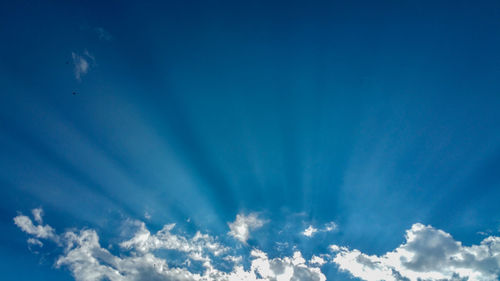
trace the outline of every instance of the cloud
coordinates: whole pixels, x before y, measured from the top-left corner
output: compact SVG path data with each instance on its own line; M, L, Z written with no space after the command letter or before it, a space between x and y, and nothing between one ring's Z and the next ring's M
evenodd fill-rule
M120 243L119 253L115 255L100 245L99 237L96 231L92 229L74 230L59 234L54 234L60 242L63 253L55 262L57 268L64 267L68 268L76 281L97 281L101 280L120 281L202 281L325 281L326 277L321 271L319 267L307 263L299 251L295 251L291 257L269 258L265 252L253 248L248 258L247 266L243 266L241 257L234 255L229 248L224 247L212 236L198 232L192 237L173 234L175 224L168 224L155 234L151 234L143 222L132 221L139 228L131 239ZM187 253L186 262L175 266L171 265L167 259L157 256L159 249L168 249L182 255ZM216 266L217 255L221 256L220 260L232 264L231 269L227 270L222 270ZM202 262L203 271L194 270L189 266L196 261ZM24 215L16 216L15 221L23 220ZM30 230L29 234L37 235Z
M500 271L500 237L491 236L484 239L479 245L463 246L460 241L455 241L451 235L443 231L417 223L412 226L406 233L406 242L395 249L382 256L368 255L359 251L333 245L329 248L336 253L333 261L340 269L350 273L354 276L364 280L385 280L389 281L404 280L416 281L421 280L458 280L481 281L491 281L498 280L498 275Z
M314 227L311 225L302 232L302 236L303 235L310 238L314 236L316 233L321 232L331 232L337 230L338 227L336 223L334 222L330 222L325 224L324 225L322 228L318 229Z
M323 257L319 256L313 255L310 260L309 263L315 265L321 266L327 263L327 262Z
M36 245L40 247L43 247L43 243L39 240L34 238L29 238L27 241L29 245Z
M42 224L43 222L42 218L43 214L43 210L40 208L35 208L37 209L33 209L32 212L34 218L37 223Z
M104 41L108 41L112 40L112 36L111 35L108 31L101 27L97 27L96 29L95 27L95 32L96 32L99 38L100 39Z
M80 55L74 52L72 52L72 57L74 68L74 72L75 78L79 81L81 81L82 77L87 74L91 67L95 61L95 60L94 56L90 54L86 49L82 55Z
M336 223L332 221L333 222L326 223L324 226L323 231L328 232L334 231L337 230L338 227Z
M133 222L138 225L139 229L131 239L120 243L121 248L145 253L160 249L173 250L188 253L190 257L197 260L202 259L208 252L216 256L228 251L228 248L215 241L215 239L209 235L198 232L190 239L171 233L175 226L175 224L170 224L164 225L162 229L155 234L151 234L146 227L144 222L137 221Z
M263 226L265 222L264 220L258 218L258 216L256 213L252 213L248 215L238 214L235 221L231 223L228 223L230 230L228 234L232 236L236 239L245 244L250 235L250 231L257 229Z
M56 237L54 229L51 226L38 224L39 225L34 225L33 221L28 217L23 215L19 215L14 218L14 222L21 230L38 238L40 238L56 240ZM41 210L39 213L36 208L32 213L33 213L36 221L41 223Z
M420 224L414 224L406 233L406 241L395 249L380 256L367 254L355 249L337 245L330 245L331 254L315 254L307 261L295 246L292 256L279 256L271 259L268 253L256 248L244 253L234 248L225 246L218 238L198 231L192 236L178 234L175 224L167 224L154 234L148 229L145 223L140 221L128 221L136 230L131 236L114 247L115 254L102 247L96 229L69 230L58 235L50 225L43 225L41 217L44 211L36 209L32 211L36 224L28 217L21 214L14 218L14 223L23 231L29 234L28 244L34 246L43 246L42 240L55 242L62 253L55 262L56 267L68 268L76 281L97 281L101 280L120 281L168 281L173 280L202 281L326 281L321 269L329 263L334 263L341 269L362 280L411 281L443 281L448 280L491 281L498 280L500 269L500 237L490 236L484 239L479 245L465 246L444 231ZM248 238L249 230L262 226L265 223L254 214L246 215L239 214L234 223L229 223L233 237ZM165 253L176 253L167 258Z
M311 237L319 230L315 228L311 225L303 231L302 234L307 237Z

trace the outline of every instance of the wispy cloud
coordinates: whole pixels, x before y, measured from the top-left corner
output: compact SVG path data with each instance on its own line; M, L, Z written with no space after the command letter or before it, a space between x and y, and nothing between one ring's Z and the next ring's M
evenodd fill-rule
M245 263L249 265L244 267L242 257L235 254L233 249L223 246L215 237L197 232L194 236L190 237L172 233L176 224L167 224L161 230L154 234L149 231L143 222L133 221L139 228L132 238L119 244L117 256L101 246L97 232L92 229L73 230L60 234L55 234L50 226L43 226L52 230L53 236L61 242L60 246L63 250L63 254L56 260L56 267L65 267L70 270L75 280L84 281L108 280L115 281L137 281L144 280L167 281L172 280L195 281L237 281L290 281L294 280L309 281L325 281L326 279L320 268L321 260L317 258L312 261L307 261L300 251L295 251L292 256L272 258L264 251L257 249L252 249ZM175 266L170 265L171 258L167 259L156 255L162 249L176 252L185 261ZM21 220L28 224L34 224L29 217L19 215L14 220ZM29 234L36 236L37 232L25 227L19 227ZM193 269L192 264L197 262L201 263L204 270ZM239 216L245 218L251 217L255 223L256 216ZM228 263L221 268L221 262ZM48 236L44 238L51 240ZM228 271L227 266L232 269Z
M96 32L100 40L108 41L112 40L112 36L108 31L101 27L97 27L96 29L95 27L95 32Z
M88 73L92 65L94 65L95 61L95 60L94 56L90 54L86 49L81 55L74 52L72 52L72 57L74 69L74 73L75 77L78 81L81 81L82 77Z

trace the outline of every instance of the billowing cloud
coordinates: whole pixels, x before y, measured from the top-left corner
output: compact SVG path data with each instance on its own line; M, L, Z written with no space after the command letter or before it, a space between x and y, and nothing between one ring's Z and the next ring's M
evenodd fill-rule
M368 255L357 250L353 250L335 245L331 246L332 251L336 252L333 262L337 264L340 269L348 272L361 279L370 281L383 280L391 281L402 280L416 281L423 280L458 280L481 281L491 281L498 280L498 275L500 271L500 237L491 236L484 239L480 244L468 247L453 239L451 235L441 230L420 224L414 224L406 233L406 242L395 249L382 256Z
M231 223L228 223L229 229L230 227L229 235L233 236L236 239L244 243L247 241L250 235L250 231L257 229L263 226L265 222L264 220L260 219L256 213L252 213L248 215L238 214L235 221Z
M250 249L250 253L226 246L216 237L199 232L189 236L178 234L175 224L168 224L155 233L151 233L144 222L136 221L128 221L135 230L131 237L119 243L115 255L100 245L98 233L92 229L72 230L59 234L49 225L42 225L42 209L32 211L35 222L30 218L21 214L14 218L14 223L23 231L29 234L28 245L42 247L46 241L55 243L61 250L61 255L56 259L55 266L68 268L76 281L98 281L102 280L119 281L169 281L173 280L200 281L326 281L321 268L330 263L336 264L338 268L362 280L411 281L456 281L460 280L479 281L491 281L498 280L500 269L500 237L491 236L484 239L479 245L465 246L444 231L420 224L414 224L406 233L406 241L395 249L381 256L371 255L342 246L330 245L331 253L314 253L308 261L303 256L295 247L292 255L270 258L268 253L256 248ZM250 230L261 226L265 223L254 214L246 215L239 214L234 222L229 224L231 231L228 233L234 237L247 238ZM165 253L176 253L167 259Z
M90 54L86 49L82 55L72 52L72 57L74 68L74 72L75 78L79 81L81 81L82 77L87 74L95 60L94 56Z
M69 269L76 281L98 281L102 280L121 281L237 281L324 281L327 279L319 268L311 262L307 263L299 251L295 251L291 257L269 258L265 252L255 249L251 251L248 262L248 266L243 266L241 256L235 256L231 249L224 247L212 236L198 232L192 238L172 233L175 227L174 223L166 225L154 235L149 231L142 222L134 221L138 229L132 238L120 243L120 253L116 256L100 245L99 238L96 231L92 229L85 229L78 231L68 231L62 234L55 234L50 226L45 225L59 241L64 253L56 261L56 267L65 267ZM167 249L181 254L187 254L185 262L180 265L173 266L164 258L157 255L160 249ZM24 225L34 225L30 218L20 215L13 220L25 222L18 225L21 229L32 235L38 237L37 232L32 230L26 231ZM231 263L233 268L229 270L223 270L217 267L214 262L216 258ZM194 262L201 262L203 270L194 270L189 266ZM50 237L39 237L48 239Z

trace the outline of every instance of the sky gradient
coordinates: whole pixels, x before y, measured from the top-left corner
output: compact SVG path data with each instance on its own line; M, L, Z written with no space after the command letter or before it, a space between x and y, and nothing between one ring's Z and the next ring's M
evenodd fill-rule
M207 267L194 262L193 256L208 258L220 276L209 280L229 280L233 267L241 262L243 270L265 280L273 280L251 263L289 266L299 280L350 280L393 280L441 279L498 280L500 264L500 1L146 1L5 1L0 4L0 265L3 280L57 280L98 281L73 270L74 262L65 260L58 269L54 265L70 253L68 233L99 237L99 252L122 258L113 265L100 261L123 275L123 280L196 280L166 276L126 275L130 257L152 254L166 262L169 269L178 268L203 275ZM158 246L144 250L144 244L123 243L148 230ZM409 263L394 264L405 252L414 253ZM154 233L175 222L175 227L162 236ZM216 256L208 244L218 242L222 252ZM449 264L452 258L463 254L463 265ZM490 245L486 255L470 245ZM170 238L187 244L167 244ZM207 236L193 241L197 232ZM314 256L325 260L320 266ZM184 260L193 260L187 268Z

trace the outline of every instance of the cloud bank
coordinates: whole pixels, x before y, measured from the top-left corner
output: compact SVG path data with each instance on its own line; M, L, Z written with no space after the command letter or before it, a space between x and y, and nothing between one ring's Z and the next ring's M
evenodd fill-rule
M197 232L192 238L172 233L176 224L167 224L154 235L148 230L143 222L136 221L132 222L139 228L133 237L119 244L120 255L114 255L107 249L101 246L97 232L92 229L84 229L77 231L68 231L58 235L50 225L34 225L32 220L28 216L20 215L14 218L15 223L25 232L36 237L59 243L64 252L55 262L56 268L65 267L69 269L76 281L97 281L101 280L120 281L232 281L325 281L326 277L315 263L307 262L299 251L295 251L292 257L271 258L263 251L252 248L249 259L249 265L243 266L241 256L236 256L233 250L219 243L215 237ZM168 250L176 252L185 261L176 265L172 265L169 260L161 256L160 250ZM247 227L261 225L261 221L255 216L248 216L240 215L235 222L246 222ZM220 263L230 264L230 270L224 270L220 268ZM192 265L196 263L201 264L201 270Z
M479 245L463 246L461 242L454 240L450 234L432 227L417 223L412 226L406 233L406 242L401 245L394 250L381 256L368 255L357 250L353 250L335 245L331 246L332 251L336 252L333 262L337 264L341 270L347 271L355 277L368 281L385 280L389 281L404 280L416 281L421 280L435 281L442 280L496 281L500 270L500 237L491 236L483 240Z
M227 245L217 238L199 231L191 236L176 234L175 224L167 224L155 234L148 230L145 223L140 221L128 221L136 230L132 237L119 243L116 254L101 246L97 232L93 229L71 230L59 234L49 225L43 223L41 209L34 209L32 213L34 221L29 217L21 214L14 218L14 222L21 230L30 235L27 242L30 247L43 247L45 242L53 242L60 248L62 253L55 261L55 266L68 268L76 281L99 281L103 280L118 281L265 281L325 281L326 277L321 269L329 263L359 279L371 281L381 280L392 281L491 281L498 280L500 269L500 237L492 236L485 238L479 245L465 246L444 231L417 223L406 231L406 241L395 249L381 256L370 255L355 249L337 245L330 245L331 253L316 253L307 261L296 247L291 256L280 256L272 259L267 252L256 248L250 249L246 255ZM230 230L228 234L239 240L245 246L251 230L262 226L266 222L254 214L247 215L238 214L234 222L228 223ZM164 255L169 252L176 254L172 256Z

